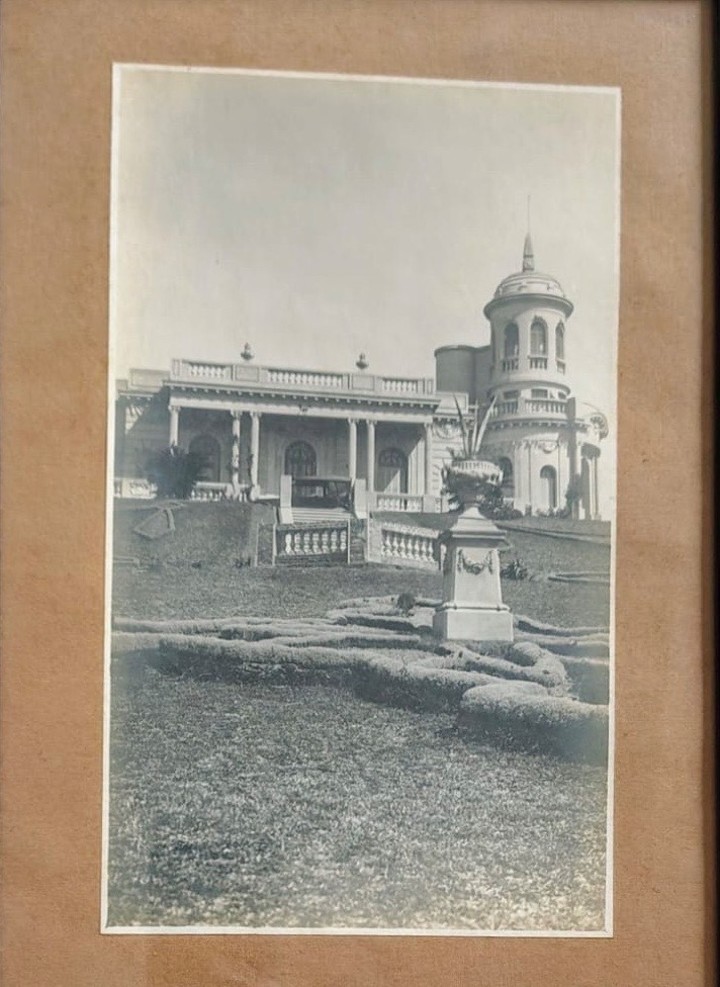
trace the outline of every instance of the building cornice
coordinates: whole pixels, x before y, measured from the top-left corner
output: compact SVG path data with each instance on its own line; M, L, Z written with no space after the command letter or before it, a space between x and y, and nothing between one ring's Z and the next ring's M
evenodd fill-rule
M568 318L574 310L574 305L570 300L563 296L546 292L518 292L498 296L493 298L484 306L483 313L489 320L493 312L506 305L519 302L528 304L528 308L532 305L542 305L542 307L556 307L561 309Z

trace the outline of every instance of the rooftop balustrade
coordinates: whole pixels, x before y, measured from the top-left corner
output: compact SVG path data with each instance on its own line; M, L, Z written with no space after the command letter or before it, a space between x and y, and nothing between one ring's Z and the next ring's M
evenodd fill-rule
M542 416L567 417L567 401L552 399L531 399L519 398L505 401L499 401L493 406L490 416L491 420L509 417Z
M170 382L215 386L246 386L278 391L290 389L306 392L321 392L380 395L404 398L435 396L435 383L433 378L424 378L385 376L362 373L329 372L244 364L230 364L179 359L172 362Z

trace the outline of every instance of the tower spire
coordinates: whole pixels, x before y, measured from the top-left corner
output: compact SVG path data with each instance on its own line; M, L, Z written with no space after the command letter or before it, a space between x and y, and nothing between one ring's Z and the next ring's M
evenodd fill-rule
M527 196L527 231L524 243L522 271L533 271L535 267L534 254L531 236L530 217L530 195Z

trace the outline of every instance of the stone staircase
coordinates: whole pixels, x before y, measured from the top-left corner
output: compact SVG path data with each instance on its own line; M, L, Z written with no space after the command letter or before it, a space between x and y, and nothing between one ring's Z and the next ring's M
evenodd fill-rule
M346 509L341 507L331 508L310 508L292 507L293 523L297 525L305 525L348 522L353 518L352 513Z

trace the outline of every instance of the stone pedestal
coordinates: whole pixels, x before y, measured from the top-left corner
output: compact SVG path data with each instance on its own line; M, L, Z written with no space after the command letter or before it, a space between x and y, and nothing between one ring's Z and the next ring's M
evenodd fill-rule
M476 507L470 507L460 514L452 526L440 536L440 543L446 547L443 569L443 602L434 614L433 627L436 634L447 640L464 640L513 642L513 619L509 608L503 604L501 595L499 548L505 544L504 535L493 523L482 516Z

